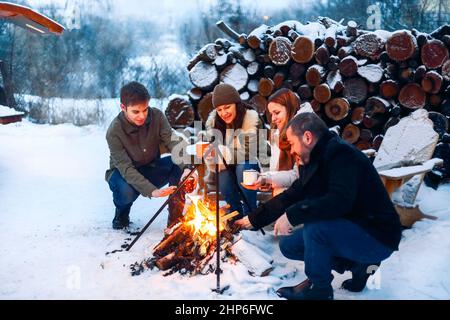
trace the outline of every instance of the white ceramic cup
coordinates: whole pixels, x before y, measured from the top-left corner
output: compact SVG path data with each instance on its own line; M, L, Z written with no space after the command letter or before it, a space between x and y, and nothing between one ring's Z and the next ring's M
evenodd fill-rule
M243 183L246 185L254 185L258 179L259 173L258 171L252 169L250 170L245 170L243 173Z

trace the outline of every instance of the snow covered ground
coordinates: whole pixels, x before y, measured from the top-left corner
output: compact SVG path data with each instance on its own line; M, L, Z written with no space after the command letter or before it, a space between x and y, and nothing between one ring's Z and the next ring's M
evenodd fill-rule
M224 296L218 296L210 290L215 286L215 275L189 277L176 274L164 278L158 269L147 270L139 276L131 277L129 265L149 257L152 246L160 241L167 216L166 210L129 252L105 253L118 249L131 237L125 231L113 231L110 226L114 210L110 191L104 179L104 172L108 165L108 150L105 139L105 128L98 126L77 127L72 125L38 125L25 121L0 127L0 299L278 299L274 291L281 286L296 284L305 278L303 263L287 260L281 256L275 238L268 232L265 237L258 233L247 232L244 238L275 257L275 270L267 277L251 277L243 265L223 264L222 286L230 285ZM338 288L350 274L334 274L335 299L450 299L450 278L447 273L450 268L450 185L442 185L437 192L422 185L418 198L422 211L437 216L439 220L418 222L412 229L404 232L399 252L394 253L371 279L368 287L362 293L352 294ZM132 209L131 218L135 227L142 227L162 203L164 199L144 199L140 197Z

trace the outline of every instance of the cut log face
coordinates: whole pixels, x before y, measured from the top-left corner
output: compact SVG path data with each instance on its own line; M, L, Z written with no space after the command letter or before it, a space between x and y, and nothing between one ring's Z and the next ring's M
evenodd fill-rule
M190 70L189 75L191 82L197 87L203 90L207 91L212 90L219 80L219 76L218 72L213 64L204 61L200 61Z
M366 83L364 79L360 78L349 78L351 79L347 79L344 83L344 87L343 94L346 99L351 103L360 104L366 100L368 92L368 88Z
M421 55L422 61L425 66L430 69L436 69L442 66L445 61L449 59L449 54L448 50L444 44L440 41L436 39L430 41L422 47L421 51Z
M275 74L273 78L274 88L276 90L277 90L283 86L283 82L285 81L286 77L285 73L281 71L280 71L276 73Z
M417 109L421 108L425 106L426 99L426 95L422 88L417 83L411 83L404 86L401 90L399 94L399 101L401 105L407 108L412 109Z
M189 71L196 65L199 61L212 62L217 58L218 54L217 49L217 45L212 43L206 45L201 49L200 49L197 55L192 58L189 62L187 67Z
M380 92L381 96L387 99L389 99L397 97L399 90L399 86L397 82L393 80L384 80L380 85Z
M359 67L357 71L360 76L364 78L371 83L379 83L383 77L383 69L378 65L373 64L369 64L369 65Z
M328 118L335 121L339 121L343 119L347 116L350 109L350 107L349 103L346 99L342 98L334 98L325 105L325 112Z
M317 86L316 86L314 90L314 99L318 101L320 103L324 103L328 102L331 98L331 92L330 87L326 84L321 84Z
M309 85L314 87L315 86L319 85L322 81L326 74L326 71L324 67L320 65L312 65L312 66L308 68L306 75L306 80Z
M355 76L358 70L358 61L355 57L351 56L347 56L349 57L343 58L339 64L339 70L342 75L346 77L350 77Z
M342 47L339 49L337 54L338 54L339 59L341 59L341 60L350 55L354 52L354 50L353 46L344 46L346 47Z
M263 38L265 33L269 30L269 26L268 26L264 24L250 32L250 33L247 38L247 42L250 48L257 49L260 47Z
M443 82L443 78L440 74L435 71L430 71L426 73L421 82L422 87L424 91L428 93L435 94L439 92L441 88Z
M370 117L377 113L386 113L390 107L390 103L386 100L380 97L374 96L367 99L365 107L365 113Z
M307 63L311 61L314 56L315 51L315 47L314 43L312 39L306 36L299 36L294 42L293 46L292 47L292 52L291 52L293 60L298 63Z
M363 107L357 107L352 109L351 122L355 125L359 125L363 121L365 114L365 108Z
M248 81L248 75L246 69L240 64L235 64L227 67L221 72L220 77L220 81L231 85L238 91L242 90L246 85Z
M416 39L410 32L406 31L398 31L393 33L391 37L388 40L386 44L386 50L390 58L391 59L398 62L404 61L412 58L418 49L418 47Z
M353 144L357 142L360 136L360 129L356 126L352 124L349 124L345 126L343 131L342 134L342 138L349 143Z
M258 93L259 81L255 79L251 79L253 80L250 80L247 86L248 91L253 94L254 94Z
M189 98L193 101L198 101L202 98L203 94L202 90L199 88L193 88L189 90L187 94L188 94Z
M249 76L254 76L258 74L260 70L260 64L256 62L251 62L247 67L247 72Z
M369 58L373 60L378 60L379 56L384 50L385 45L385 41L375 33L368 33L360 36L354 41L352 45L356 53L361 56Z
M180 97L175 97L169 101L168 105L165 111L165 114L170 124L174 128L183 128L191 125L194 121L195 115L194 110L191 104L187 99Z
M258 91L261 96L266 97L270 96L274 90L275 85L272 79L266 78L261 78L259 82Z
M330 53L327 46L324 44L317 49L315 53L315 58L318 64L322 65L326 65L329 61L330 57Z
M269 51L269 56L272 62L276 65L285 65L290 61L291 57L291 45L292 45L291 41L287 38L283 37L276 37L272 43L270 44Z

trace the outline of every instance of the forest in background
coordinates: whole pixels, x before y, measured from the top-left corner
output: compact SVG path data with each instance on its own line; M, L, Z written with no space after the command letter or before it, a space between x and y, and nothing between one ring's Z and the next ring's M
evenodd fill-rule
M183 94L190 86L186 63L203 45L225 36L214 24L219 20L223 20L239 33L248 33L263 23L273 25L286 20L313 21L319 16L328 16L335 20L355 20L363 29L378 28L389 30L415 28L427 33L450 20L450 1L446 0L323 0L309 6L298 0L285 1L285 6L271 10L270 14L255 6L245 5L239 0L229 0L206 3L197 2L197 9L182 15L170 16L158 23L154 21L134 18L120 19L104 13L111 12L113 2L109 0L96 1L96 10L92 10L89 1L78 0L77 5L76 27L67 22L67 5L48 5L35 8L69 27L61 37L39 37L0 19L0 60L4 60L12 79L15 93L33 95L45 98L58 97L80 99L101 99L117 97L121 86L127 81L138 80L145 84L153 97L161 99L174 93ZM374 3L379 14L379 21L370 21ZM27 1L14 1L28 6Z

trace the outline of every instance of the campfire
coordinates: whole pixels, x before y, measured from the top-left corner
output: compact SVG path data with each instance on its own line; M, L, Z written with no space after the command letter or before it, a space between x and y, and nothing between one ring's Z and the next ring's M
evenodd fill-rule
M198 196L190 196L191 203L188 207L182 221L175 224L168 229L164 238L153 250L155 265L161 270L166 270L171 269L171 273L175 272L188 273L193 275L201 273L205 274L213 271L215 267L209 264L216 250L216 209L215 204ZM228 207L226 206L219 209L220 214L219 227L221 242L221 249L225 250L233 244L234 237L234 232L228 223L230 219L238 215L237 211L227 214Z

